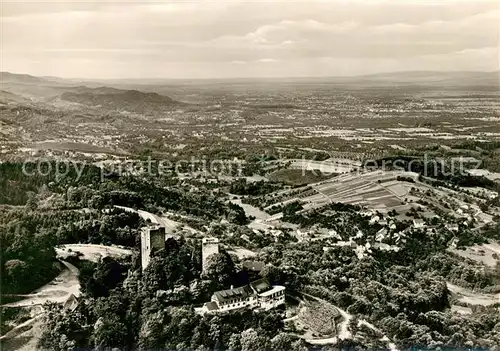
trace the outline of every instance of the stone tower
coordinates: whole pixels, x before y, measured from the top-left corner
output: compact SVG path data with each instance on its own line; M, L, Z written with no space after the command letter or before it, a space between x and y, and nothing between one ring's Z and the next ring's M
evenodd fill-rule
M209 238L203 238L202 241L202 270L203 274L206 270L207 264L207 258L211 255L217 253L219 253L219 241L217 238L211 237L207 237Z
M157 225L150 225L141 229L141 254L142 270L144 271L149 264L151 256L151 252L165 248L165 228L161 226Z

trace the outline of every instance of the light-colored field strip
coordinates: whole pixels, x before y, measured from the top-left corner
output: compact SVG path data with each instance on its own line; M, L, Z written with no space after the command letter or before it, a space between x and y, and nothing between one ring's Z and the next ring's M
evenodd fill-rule
M109 257L120 258L132 255L132 249L124 248L116 246L112 246L89 244L67 244L56 247L56 252L58 256L62 258L66 257L72 253L70 252L78 252L82 254L81 259L96 262L101 258L111 256Z
M476 293L469 290L447 282L447 286L449 291L458 295L458 301L466 303L473 305L481 305L486 306L491 305L496 303L500 303L500 294L490 294Z

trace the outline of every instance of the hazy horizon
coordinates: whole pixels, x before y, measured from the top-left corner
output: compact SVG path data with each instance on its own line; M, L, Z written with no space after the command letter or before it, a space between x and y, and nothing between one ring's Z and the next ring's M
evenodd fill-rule
M128 1L124 3L83 1L31 2L14 1L2 2L2 71L39 76L50 76L73 79L103 80L126 79L237 79L354 77L362 75L417 71L460 72L490 72L499 70L500 5L495 1L404 1L315 1L301 2L228 0L221 2L201 0L197 1Z
M97 77L93 78L79 77L65 77L50 75L36 75L25 72L4 71L0 71L1 74L6 73L17 75L26 75L43 79L58 79L72 81L91 81L95 82L118 81L145 81L192 80L285 80L290 79L305 80L310 79L314 80L323 79L338 79L361 78L374 76L415 74L419 73L438 74L489 74L487 73L496 74L494 73L500 74L500 70L484 71L456 71L452 70L446 71L424 71L420 70L412 71L388 71L365 74L359 74L339 76L293 76L271 77L260 76L252 77L214 77L186 78L180 77L176 78L166 77L140 77L130 78L126 77L114 78L103 78Z

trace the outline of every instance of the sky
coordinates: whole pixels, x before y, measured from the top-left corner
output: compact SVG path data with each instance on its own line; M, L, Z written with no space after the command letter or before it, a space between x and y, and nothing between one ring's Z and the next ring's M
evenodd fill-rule
M54 76L78 78L194 78L273 77L321 77L358 75L382 72L420 70L449 71L498 71L500 64L500 1L473 1L381 0L359 1L354 0L306 1L238 1L234 0L130 1L15 1L1 0L1 70L43 76Z

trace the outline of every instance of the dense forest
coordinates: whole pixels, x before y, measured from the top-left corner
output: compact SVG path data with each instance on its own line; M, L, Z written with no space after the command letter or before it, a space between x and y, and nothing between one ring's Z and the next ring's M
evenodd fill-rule
M224 250L210 257L208 269L202 275L200 240L196 238L167 239L165 249L155 252L147 269L142 273L138 254L126 259L104 258L95 263L73 259L78 268L82 294L75 309L64 309L58 305L48 305L39 347L43 349L68 350L81 348L158 349L224 349L250 351L273 349L284 350L306 350L308 346L284 321L284 310L247 311L218 315L198 315L193 308L209 300L214 291L246 284L257 277L265 277L272 283L286 286L287 294L294 296L308 294L338 306L357 319L369 321L401 349L420 348L493 348L500 344L500 304L485 306L469 306L472 314L462 315L450 309L455 302L446 284L451 283L476 292L493 293L500 291L500 267L485 267L446 250L451 240L455 240L458 247L500 239L500 224L486 226L481 231L463 228L457 233L449 231L443 223L436 223L431 231L415 228L407 221L398 221L389 214L386 219L395 223L382 240L375 240L382 227L361 214L358 206L333 203L318 211L303 212L301 202L291 202L280 208L286 222L301 227L320 227L335 233L329 237L303 242L285 233L278 240L260 234L243 225L247 219L241 207L221 200L204 190L190 191L165 179L152 179L113 175L102 179L99 168L87 166L82 174L72 173L60 179L54 176L26 177L20 164L0 163L2 194L0 211L1 269L2 293L25 293L52 279L59 271L54 246L68 243L115 244L138 248L139 229L145 223L137 214L113 207L119 205L145 209L157 213L172 211L179 215L188 215L201 226L211 223L204 231L226 240L231 245L249 245L258 252L255 259L263 262L264 268L258 273L247 271L236 258ZM378 335L360 339L345 340L336 347L367 349L386 347ZM238 180L231 189L237 193L260 196L275 186L271 183L260 190ZM377 243L399 248L395 250L376 250ZM369 255L360 255L351 245L364 248ZM358 326L351 322L353 332ZM338 244L350 241L348 246Z
M159 179L156 183L131 176L111 176L101 182L101 169L87 164L79 175L76 167L70 167L67 176L58 178L55 172L49 172L49 169L55 170L58 163L45 163L46 169L38 173L36 164L0 163L0 226L0 264L2 289L4 293L22 293L29 292L42 283L51 280L58 271L58 265L55 256L54 245L71 243L115 244L133 247L138 245L138 230L144 223L137 214L123 211L112 206L119 205L150 210L156 212L171 210L207 219L225 218L234 223L242 224L247 221L244 211L237 205L224 203L207 193L192 193L176 187L165 187Z
M257 312L248 310L222 315L197 315L193 308L194 304L206 301L213 292L232 283L248 282L248 277L242 277L231 258L225 252L212 256L205 275L200 279L200 248L198 242L177 241L169 239L165 250L158 251L147 269L141 274L139 267L133 263L118 262L112 259L105 259L96 264L83 264L80 274L83 295L75 311L69 312L56 305L48 306L49 311L40 345L43 349L62 350L92 347L100 348L115 347L122 349L229 349L235 350L274 349L304 350L304 343L292 335L283 332L282 311Z
M58 350L79 347L118 347L122 349L137 348L263 350L270 348L304 350L306 345L283 325L281 312L242 312L220 315L197 315L192 308L208 299L213 292L233 284L244 284L255 277L246 272L225 251L211 257L207 274L201 276L199 241L168 239L165 250L157 252L150 265L142 275L137 261L122 262L106 259L97 264L84 264L79 277L84 295L74 312L64 311L59 307L51 305L41 346ZM416 230L399 252L374 251L372 257L360 259L347 247L332 247L328 250L322 250L326 242L275 244L262 250L258 258L267 264L259 274L272 282L285 285L289 294L309 293L345 309L348 313L375 323L385 335L389 335L401 349L435 346L452 348L463 347L491 348L500 342L500 315L495 312L498 306L474 308L471 315L461 315L450 311L450 295L445 282L449 281L477 291L491 289L500 284L500 266L496 270L480 271L476 263L442 251L437 237L432 238ZM350 346L370 349L382 346L377 339L369 340L350 340Z

